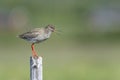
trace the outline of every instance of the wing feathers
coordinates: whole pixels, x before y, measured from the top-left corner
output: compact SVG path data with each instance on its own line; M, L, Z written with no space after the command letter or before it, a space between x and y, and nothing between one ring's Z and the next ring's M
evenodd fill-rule
M33 31L31 32L27 32L18 36L21 38L24 39L31 39L37 37L40 33L37 31Z

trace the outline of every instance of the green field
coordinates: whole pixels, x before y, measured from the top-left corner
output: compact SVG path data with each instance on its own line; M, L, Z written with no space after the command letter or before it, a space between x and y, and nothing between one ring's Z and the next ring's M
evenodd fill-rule
M108 15L110 9L111 13L113 10L113 14L119 12L119 5L120 1L116 1L112 0L111 1L105 0L90 0L92 1L86 0L48 0L50 1L42 0L9 0L11 1L4 0L0 0L0 80L30 80L29 59L32 53L30 46L31 46L31 43L20 39L16 36L20 34L33 28L47 26L45 25L51 24L55 25L56 29L60 30L60 33L53 33L50 39L42 43L34 45L39 55L43 57L43 76L44 80L120 80L120 30L119 26L120 26L119 22L119 17L116 17L116 15L112 16L112 18ZM99 10L106 14L104 19L101 19L100 17L101 23L108 22L110 26L100 26L104 24L99 24L99 20L97 26L92 24L96 23L93 19L95 10ZM113 22L109 22L109 16L113 21L118 19L118 23L116 20L115 25ZM107 12L104 12L104 8ZM108 21L106 18L108 16ZM105 19L107 21L102 21Z
M120 60L119 56L120 48L119 50L120 44L120 43L116 42L112 42L110 43L109 41L99 42L101 41L95 42L91 42L79 41L79 42L74 39L68 37L68 38L63 34L62 34L59 36L53 33L53 34L50 39L45 42L38 44L35 45L37 53L43 57L43 74L44 80L75 80L119 80L120 78L119 73L120 75L120 64L119 60ZM0 51L0 79L3 80L28 80L30 76L29 75L29 58L31 55L31 50L30 46L31 44L27 42L16 37L17 33L16 34L10 33L3 36L1 34Z

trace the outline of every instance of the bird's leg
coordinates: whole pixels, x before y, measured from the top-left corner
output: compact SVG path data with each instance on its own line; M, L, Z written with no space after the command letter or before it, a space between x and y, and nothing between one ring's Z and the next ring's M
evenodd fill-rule
M35 53L34 44L33 42L31 46L32 50L32 56L38 58L38 56L36 52Z

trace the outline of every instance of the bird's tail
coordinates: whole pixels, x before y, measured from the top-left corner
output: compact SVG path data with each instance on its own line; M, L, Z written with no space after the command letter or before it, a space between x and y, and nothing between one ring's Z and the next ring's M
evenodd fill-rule
M24 37L22 35L18 35L15 37L22 38Z

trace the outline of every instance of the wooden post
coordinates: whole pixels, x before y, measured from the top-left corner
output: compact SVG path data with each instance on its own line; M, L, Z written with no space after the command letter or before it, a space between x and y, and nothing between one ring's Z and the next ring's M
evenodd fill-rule
M42 57L34 58L35 57L30 57L30 80L42 80L43 76L42 75Z

